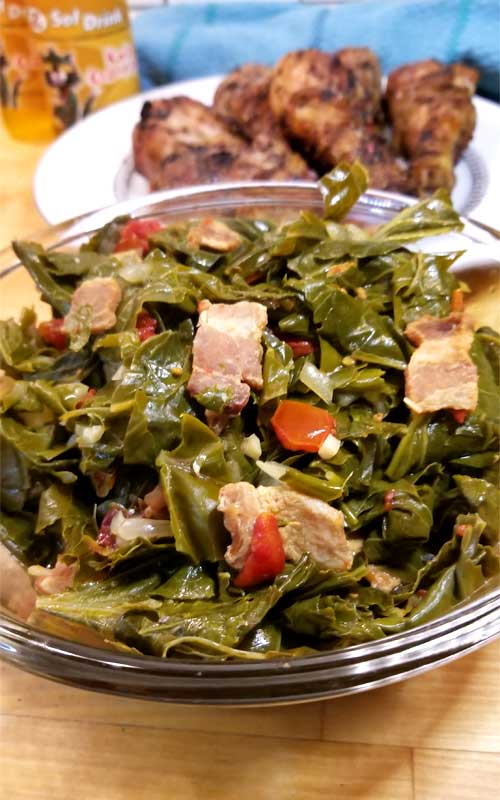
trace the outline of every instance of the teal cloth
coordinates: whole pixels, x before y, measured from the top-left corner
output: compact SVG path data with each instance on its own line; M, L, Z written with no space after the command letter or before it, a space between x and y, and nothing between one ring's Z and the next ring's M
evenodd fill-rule
M287 51L311 47L332 51L348 46L368 46L378 54L384 73L404 63L433 57L448 63L459 60L478 66L481 76L478 92L500 101L500 4L497 0L359 0L343 4L253 3L196 4L164 7L143 12L134 20L133 29L139 60L143 88L180 80L228 72L243 62L258 62L271 65Z

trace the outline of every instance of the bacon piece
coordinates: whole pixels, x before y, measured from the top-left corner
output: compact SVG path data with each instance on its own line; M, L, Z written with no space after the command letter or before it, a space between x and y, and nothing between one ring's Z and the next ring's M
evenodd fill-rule
M321 500L278 486L254 486L246 481L225 485L219 492L218 509L224 513L224 524L231 534L232 543L225 552L225 560L234 568L241 570L250 549L255 521L261 513L271 513L277 517L286 557L295 562L307 551L320 566L337 571L343 571L352 567L353 551L344 533L344 515Z
M451 409L472 411L476 408L478 400L478 376L477 369L469 354L473 339L473 323L468 316L459 312L452 312L447 318L437 318L427 315L410 323L405 330L405 336L418 347L412 355L405 373L405 401L410 408L417 413L433 412L442 409Z
M34 578L34 587L37 593L45 595L56 594L62 592L73 585L75 576L78 571L78 563L66 564L59 556L53 568L48 568L37 565L29 567L28 571L30 576Z
M83 306L89 306L92 310L91 333L99 333L111 329L116 323L115 311L122 298L122 291L116 280L112 278L94 278L83 282L75 291L72 298L70 310L65 319L65 323L70 323L74 314Z
M156 484L158 485L144 496L144 501L146 505L141 515L146 518L159 519L164 519L168 518L168 509L161 484Z
M231 415L238 414L247 404L250 394L250 388L261 390L263 383L261 362L262 358L261 334L267 323L267 310L263 305L253 302L243 301L232 304L212 304L206 299L199 304L200 315L197 332L193 344L193 366L187 389L193 396L210 389L229 390L230 398L225 411Z
M187 238L187 243L192 247L205 247L220 252L228 252L237 249L241 243L241 237L225 223L212 217L206 217L190 229Z
M33 588L27 571L20 561L0 542L0 603L22 619L27 619L35 608L36 594Z

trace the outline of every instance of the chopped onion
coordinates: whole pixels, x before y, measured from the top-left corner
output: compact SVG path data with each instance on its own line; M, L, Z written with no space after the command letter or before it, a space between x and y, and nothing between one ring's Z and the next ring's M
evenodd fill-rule
M260 440L256 434L252 434L242 440L240 448L244 455L255 460L259 459L262 454L262 449Z
M126 518L120 510L113 518L111 522L110 529L111 533L116 536L119 543L132 541L137 538L152 539L162 537L168 537L173 536L170 521L166 520L159 520L135 516Z
M286 473L288 468L284 465L274 461L264 462L257 460L256 463L259 468L266 474L272 478L279 481Z
M419 405L415 403L407 397L404 397L403 401L407 406L410 410L417 414L421 414L422 412Z
M133 250L118 254L122 257L119 259L123 265L118 271L118 274L126 281L131 284L144 284L148 279L152 269L152 265L142 260L139 251Z
M318 450L318 454L322 459L327 460L331 459L337 454L341 446L341 441L336 437L332 434L328 434Z
M333 383L331 377L310 362L305 362L301 370L299 377L302 383L319 397L326 403L331 403L333 394Z
M128 371L124 364L121 364L114 373L111 378L112 381L121 381L125 375Z
M68 387L68 390L65 394L65 399L68 404L71 402L72 403L71 407L73 408L77 402L83 399L88 394L89 388L86 384L80 383L82 384L74 384Z
M75 427L75 431L77 443L81 446L91 446L97 443L102 436L105 430L104 425L83 425L77 424Z

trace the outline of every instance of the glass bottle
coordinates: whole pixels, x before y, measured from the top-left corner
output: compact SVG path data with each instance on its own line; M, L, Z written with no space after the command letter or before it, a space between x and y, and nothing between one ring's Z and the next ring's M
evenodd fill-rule
M27 23L27 7L24 0L0 0L0 94L2 117L9 134L18 139L35 142L44 142L53 137L54 132L40 68Z
M56 131L61 132L91 112L137 92L139 88L137 64L125 0L32 0L28 13L28 21L36 47L42 63L43 77Z

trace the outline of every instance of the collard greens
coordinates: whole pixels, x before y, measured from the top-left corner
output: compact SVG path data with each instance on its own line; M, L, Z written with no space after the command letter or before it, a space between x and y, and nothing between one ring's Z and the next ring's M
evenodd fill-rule
M47 251L30 242L15 242L14 249L58 318L68 313L74 289L85 279L114 276L123 291L114 329L95 335L84 320L62 353L40 338L32 312L25 311L20 321L0 321L0 351L2 367L0 432L2 461L0 539L25 565L78 562L79 571L72 589L38 597L39 608L93 628L109 640L145 653L207 658L261 658L307 653L378 639L432 619L474 593L499 572L498 527L499 337L487 327L476 331L471 355L479 372L479 402L476 410L459 423L447 410L414 416L404 403L404 372L413 349L403 333L406 325L424 314L447 316L458 282L449 269L458 254L432 255L405 249L420 238L461 228L460 221L443 192L420 202L373 231L342 221L367 185L363 168L340 166L321 181L325 210L321 218L307 211L283 227L263 219L229 219L228 224L241 236L241 246L227 254L189 245L190 223L170 225L150 235L148 255L113 253L126 219L117 219L97 233L78 254ZM260 462L281 463L283 485L332 504L344 513L347 534L357 552L351 569L340 574L318 567L307 553L269 583L247 591L235 587L223 554L230 540L216 503L221 486L232 481L270 482ZM269 325L263 335L263 390L253 393L249 405L218 434L205 425L205 409L220 410L225 398L215 391L193 398L186 392L198 304L203 298L215 302L258 301L268 308ZM278 402L288 396L327 409L335 419L342 447L331 459L283 450L269 423ZM136 536L112 548L96 538L108 511L117 508L140 515L146 494L160 484L170 519L159 539ZM373 565L391 574L398 586L385 592L368 578ZM156 334L141 343L136 324L141 311L155 318ZM257 434L263 450L258 464L241 444L250 434ZM307 338L313 352L295 356L289 337Z

